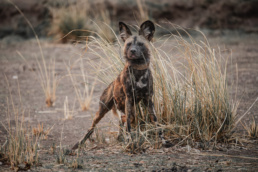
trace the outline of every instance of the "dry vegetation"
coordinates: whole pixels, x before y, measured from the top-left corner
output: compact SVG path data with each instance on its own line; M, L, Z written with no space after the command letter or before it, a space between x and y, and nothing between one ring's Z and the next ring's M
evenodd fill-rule
M95 77L95 81L92 83L89 82L89 77L88 79L87 71L85 71L82 58L76 60L76 62L69 66L71 67L68 67L67 65L67 70L70 77L79 103L82 111L84 111L89 110L91 101L92 101L93 93L95 86L96 82L96 78ZM77 74L72 74L72 68L76 67L76 65L80 65L79 66L81 73Z
M52 128L46 129L44 129L43 123L41 124L39 123L37 127L32 128L32 132L34 136L43 136L44 139L47 139L48 137L48 135Z
M39 149L38 145L41 139L42 133L45 133L43 129L43 124L40 128L41 132L33 132L37 130L35 130L30 127L29 123L24 120L25 117L30 117L30 113L23 106L21 97L19 97L19 103L17 106L14 102L14 97L11 92L8 82L7 83L9 90L9 97L7 97L7 104L6 115L7 125L1 122L1 126L2 124L6 130L8 134L5 143L1 147L1 152L3 154L1 159L11 166L11 169L18 171L19 170L28 170L33 165L39 165L38 156L38 149ZM11 123L11 119L15 119L15 124ZM18 86L18 91L20 96L20 91Z
M194 145L197 143L204 143L209 146L219 143L223 143L234 142L233 132L236 122L236 114L238 105L238 101L229 99L229 89L227 85L227 62L231 57L223 57L219 49L215 50L211 48L208 41L204 35L202 41L196 40L183 29L168 22L172 30L181 31L176 34L172 34L162 36L150 45L152 49L152 57L151 68L153 73L154 79L155 96L154 97L155 108L157 112L158 120L161 126L158 130L164 130L166 139L170 141L175 145ZM68 62L66 68L68 74L63 77L70 77L78 101L82 112L90 109L94 90L97 80L109 85L124 67L124 60L121 54L122 45L119 38L116 35L108 11L104 9L100 10L100 15L93 19L91 18L92 12L81 1L72 6L64 7L52 11L53 15L53 20L52 27L49 34L56 36L63 42L77 42L78 38L86 40L84 50L74 63ZM38 144L42 137L46 137L50 131L49 128L46 132L43 128L43 122L31 130L30 125L24 121L24 116L30 113L13 103L13 97L10 93L10 97L7 100L7 120L9 120L8 126L4 126L8 133L6 142L2 147L2 153L12 168L20 168L19 164L26 163L25 169L38 164ZM130 143L125 142L123 146L124 150L133 153L138 153L143 151L150 147L158 149L161 145L156 133L156 129L150 122L144 106L136 106L137 118L134 130L132 134L134 138ZM46 98L46 103L48 107L53 106L56 98L56 91L58 83L55 72L55 60L47 61L42 53L42 59L37 60L38 69L37 76ZM255 139L258 135L258 127L254 120L251 126L244 125L249 137ZM146 8L141 0L137 0L139 11L139 20L147 19L148 13ZM74 110L74 105L72 111L69 106L68 97L64 102L64 119L72 119ZM56 159L58 164L67 164L64 151L60 142L60 149ZM71 162L69 166L74 169L83 168L79 159L79 153L77 157ZM83 59L88 53L94 55L99 58L102 64L97 64L93 61ZM96 140L100 143L105 143L105 137L101 131L96 130ZM177 43L170 45L168 52L163 50L166 45L166 41L172 37ZM91 71L83 68L84 60L91 66ZM89 73L95 75L94 82L89 84ZM10 124L10 116L14 116L15 122L15 127ZM79 67L81 73L72 73L75 66ZM183 32L188 36L184 37L179 34Z
M229 99L228 90L226 82L226 70L227 61L232 57L221 57L220 51L216 51L210 47L204 35L203 41L195 41L191 36L184 38L180 35L171 34L163 37L162 42L157 41L151 45L152 49L152 63L151 67L153 72L154 78L155 95L154 100L159 122L162 126L161 129L165 131L165 137L175 143L186 144L184 143L193 144L196 142L212 143L221 142L226 142L230 140L234 126L236 116L237 102ZM99 78L106 84L112 82L122 69L124 65L124 61L120 54L120 50L122 46L119 41L114 45L108 44L105 39L91 36L91 40L88 46L89 51L101 59L105 67L100 70ZM145 138L145 146L150 144L154 146L156 142L156 136L153 143L150 139L151 132L153 135L153 126L148 122L148 115L143 107L138 106L136 109L139 118L135 128L137 132L138 141L142 142L142 137ZM176 44L171 46L168 52L163 52L163 41L172 37L176 40ZM94 70L97 70L98 64L90 63ZM172 51L177 53L170 54ZM171 27L174 27L171 23Z
M252 139L257 139L258 137L258 125L255 120L253 116L253 120L252 123L248 125L246 124L242 124L245 129L247 133L247 136Z

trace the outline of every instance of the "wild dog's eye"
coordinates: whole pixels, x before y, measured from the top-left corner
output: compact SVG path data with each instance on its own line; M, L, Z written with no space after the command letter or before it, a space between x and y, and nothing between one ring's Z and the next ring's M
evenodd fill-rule
M143 46L143 43L139 42L138 41L138 46Z
M128 43L127 45L128 47L131 46L131 43Z

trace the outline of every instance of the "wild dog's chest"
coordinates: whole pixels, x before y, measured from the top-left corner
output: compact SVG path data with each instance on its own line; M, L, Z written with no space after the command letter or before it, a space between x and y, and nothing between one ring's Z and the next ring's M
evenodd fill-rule
M147 87L149 79L149 72L147 69L144 73L140 72L142 73L139 72L132 75L132 82L133 80L132 84L136 90L137 89L140 90L145 88L146 87Z
M126 94L128 95L132 94L137 97L143 97L147 96L151 93L152 95L152 79L151 72L149 69L143 70L139 70L129 69L126 71L126 75L124 75L124 82L126 89Z

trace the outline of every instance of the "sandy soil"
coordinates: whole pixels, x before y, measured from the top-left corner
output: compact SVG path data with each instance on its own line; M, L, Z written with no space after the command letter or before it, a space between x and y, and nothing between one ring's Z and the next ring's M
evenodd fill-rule
M47 108L45 104L45 99L43 91L40 85L39 79L34 70L37 70L37 66L36 57L40 58L40 52L36 40L31 40L15 42L0 41L0 118L1 122L6 123L6 112L8 89L5 78L7 78L14 97L15 104L19 104L17 81L19 81L19 85L21 92L22 104L30 111L30 117L24 118L33 126L43 123L45 129L53 127L46 140L42 140L40 144L39 159L43 166L32 167L32 171L71 171L67 165L57 165L56 160L57 152L53 154L49 153L52 145L54 144L58 147L61 142L63 148L69 148L78 140L83 136L91 124L92 118L97 109L99 96L105 87L105 84L98 82L94 91L91 109L85 112L80 111L74 90L66 69L65 64L71 63L78 59L82 45L73 46L73 45L54 44L46 40L41 40L43 52L47 62L52 58L56 58L56 74L60 80L57 90L57 98L54 107ZM108 143L102 144L97 142L91 143L88 149L81 152L78 160L83 160L83 168L77 170L86 171L181 171L258 171L258 152L257 141L252 141L253 143L241 145L226 145L223 149L210 151L206 150L200 150L189 147L178 147L155 149L148 149L145 153L132 155L123 151L122 146L115 143L113 134L118 128L113 124L117 124L117 120L109 112L100 123L99 126L102 130ZM254 34L240 34L233 32L226 33L217 33L209 36L210 43L215 48L220 47L224 56L228 55L232 52L232 59L228 66L228 84L233 87L230 91L231 96L239 101L238 115L243 115L248 109L258 96L258 35ZM71 110L75 101L73 118L69 120L64 120L64 101L67 96ZM249 123L253 116L258 123L258 107L256 103L246 115L243 120ZM4 144L6 132L5 129L0 124L0 143ZM5 165L0 165L0 171L5 171L10 168ZM20 52L27 60L27 65L16 52ZM237 128L240 133L244 135L243 127L240 124ZM66 155L69 162L77 157ZM79 72L79 68L74 67L74 73ZM85 71L90 67L85 63ZM238 70L238 74L236 74L236 65ZM89 55L89 59L94 58ZM95 63L99 63L97 58ZM94 82L91 77L90 82ZM238 88L234 87L237 83ZM11 123L14 123L13 118Z

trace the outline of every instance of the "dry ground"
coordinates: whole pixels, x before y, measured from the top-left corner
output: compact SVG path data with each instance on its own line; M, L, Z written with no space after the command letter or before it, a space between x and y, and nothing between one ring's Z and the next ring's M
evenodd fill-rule
M69 148L78 140L82 137L90 126L94 114L97 110L99 96L105 87L105 84L98 82L95 88L92 102L90 110L84 112L80 111L76 96L65 66L70 61L72 62L79 58L80 48L84 45L54 44L46 40L41 40L43 52L47 62L51 58L56 58L56 73L60 80L57 90L57 98L54 107L46 108L44 94L39 82L38 77L33 70L37 70L35 57L40 58L40 52L37 44L35 40L8 41L5 39L0 42L0 121L6 123L6 97L9 93L8 92L5 76L7 77L16 103L18 103L19 98L18 93L17 81L19 81L19 86L21 91L22 103L30 112L30 117L24 118L33 126L43 123L45 129L53 127L46 140L41 141L40 145L39 158L42 166L32 168L32 171L72 171L72 169L68 169L68 165L58 165L56 162L56 153L50 154L50 148L54 143L58 149L61 142L63 148ZM253 141L249 144L239 145L226 145L220 150L200 150L189 147L178 147L155 149L148 149L145 153L132 155L123 151L122 146L116 143L112 134L118 128L113 124L117 124L117 120L109 112L101 122L99 126L101 128L107 143L101 144L97 142L89 144L89 148L87 148L80 153L79 160L83 160L83 168L77 170L86 171L181 171L258 171L258 152L257 141ZM230 87L230 92L233 98L237 92L236 99L240 101L238 115L243 115L258 96L258 35L254 34L241 34L234 32L212 34L208 37L212 46L215 48L220 47L223 55L229 55L232 49L232 59L228 66L228 83ZM63 108L65 97L68 97L69 103L71 110L75 101L74 117L69 120L64 120ZM252 115L258 123L258 105L256 104L247 114L243 120L249 123ZM3 144L7 133L1 124L0 129L0 143ZM29 64L28 66L16 53L19 52L25 57ZM244 139L244 132L243 128L240 124L237 128ZM5 171L9 169L8 166L0 164L0 171ZM69 162L77 157L67 155ZM238 70L238 81L236 75L236 63ZM85 71L90 67L85 62ZM74 72L79 72L79 69L75 67ZM100 63L97 58L95 63ZM87 56L90 59L95 56ZM237 91L235 85L238 85ZM92 78L89 82L93 82Z

